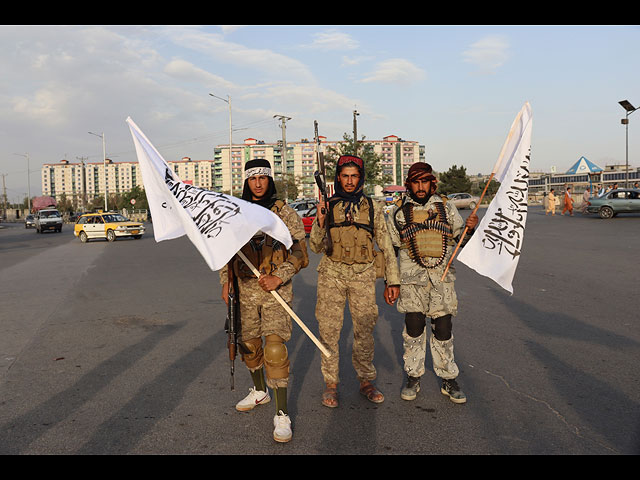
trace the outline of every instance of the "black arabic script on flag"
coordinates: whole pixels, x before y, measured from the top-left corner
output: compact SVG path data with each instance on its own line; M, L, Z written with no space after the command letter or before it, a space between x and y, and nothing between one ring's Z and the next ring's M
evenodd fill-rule
M483 231L482 246L490 250L497 250L499 255L505 252L515 258L520 255L521 244L524 232L528 201L528 187L530 155L525 155L526 160L520 166L512 183L506 193L508 203L506 207L497 208L495 215L489 222L487 228Z
M209 238L218 236L223 229L224 225L229 224L228 220L240 213L240 206L232 200L232 197L219 193L192 186L175 180L170 169L165 169L165 182L170 192L174 195L181 205L189 214L201 233Z

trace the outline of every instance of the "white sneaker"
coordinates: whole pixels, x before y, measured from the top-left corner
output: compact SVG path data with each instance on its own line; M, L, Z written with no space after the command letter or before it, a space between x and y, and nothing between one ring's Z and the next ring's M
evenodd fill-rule
M274 427L273 438L278 442L289 442L292 437L291 422L288 415L284 414L281 409L274 418Z
M258 405L266 404L270 402L270 397L268 391L259 391L253 387L248 391L250 392L246 397L236 404L236 410L241 411L250 411Z

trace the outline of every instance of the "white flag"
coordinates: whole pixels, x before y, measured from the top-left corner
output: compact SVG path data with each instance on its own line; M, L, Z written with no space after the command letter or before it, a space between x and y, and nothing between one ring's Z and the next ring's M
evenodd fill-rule
M532 121L531 106L526 102L514 122L492 173L501 184L498 191L472 237L459 254L457 259L480 274L489 277L513 295L512 282L522 249L527 213L528 187Z
M186 234L196 247L212 270L219 270L249 241L256 232L262 231L290 248L293 242L289 231L284 223L276 214L261 206L227 195L192 186L182 182L170 168L159 153L131 119L126 119L132 133L147 199L153 216L153 229L156 242L179 237Z

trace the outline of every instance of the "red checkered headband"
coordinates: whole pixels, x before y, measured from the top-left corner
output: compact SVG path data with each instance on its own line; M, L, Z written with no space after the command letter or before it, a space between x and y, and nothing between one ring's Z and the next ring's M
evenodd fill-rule
M348 163L352 163L356 164L362 171L364 168L363 161L361 158L354 156L348 155L344 155L339 157L339 159L337 163L337 167L340 167Z

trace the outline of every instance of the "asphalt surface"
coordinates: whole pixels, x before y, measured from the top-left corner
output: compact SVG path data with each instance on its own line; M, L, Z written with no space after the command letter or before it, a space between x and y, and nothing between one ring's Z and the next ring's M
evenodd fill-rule
M441 394L429 358L419 397L410 403L399 398L402 381L402 316L382 301L382 282L378 282L380 317L375 331L377 383L387 400L376 406L360 395L350 358L353 331L347 309L341 344L340 408L330 409L319 404L323 388L319 351L296 324L288 346L292 367L288 403L295 437L289 444L278 444L271 439L275 401L243 414L233 409L252 384L242 361L235 361L235 390L230 390L230 368L223 325L226 312L217 278L186 238L156 243L150 229L141 240L79 242L66 224L62 233L39 234L18 224L3 224L0 233L0 454L275 454L624 455L640 453L640 386L637 375L640 352L638 285L640 215L622 215L606 221L593 216L546 217L540 207L530 207L513 296L488 279L457 262L459 313L454 320L455 354L461 371L459 382L469 401L456 406ZM311 265L295 277L293 309L315 334L318 328L314 315L318 256L311 253Z

